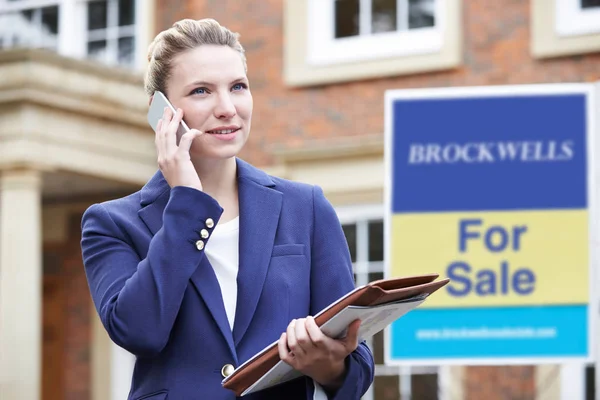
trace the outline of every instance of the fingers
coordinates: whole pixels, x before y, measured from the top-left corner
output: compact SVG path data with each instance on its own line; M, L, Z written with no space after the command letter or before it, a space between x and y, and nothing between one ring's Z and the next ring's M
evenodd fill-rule
M168 151L174 151L177 146L177 133L181 120L183 116L183 111L178 108L174 114L170 109L166 109L171 117L170 121L166 127L167 130L166 135L166 145Z
M164 143L162 139L162 136L161 131L162 133L163 118L159 119L157 124L155 138L155 142L157 149L157 151L159 155L164 153Z
M156 131L156 136L155 141L157 150L158 160L159 166L163 164L168 157L167 138L168 130L168 126L171 120L171 113L167 106L165 107L163 113L162 118L158 121Z
M187 132L181 137L179 145L179 151L188 152L189 152L190 149L193 142L193 140L202 135L204 133L195 129L191 129L191 130Z
M325 335L320 329L312 316L306 317L306 322L305 324L307 332L314 347L323 348L327 347L327 343L333 340Z
M299 320L292 320L288 326L286 333L287 333L287 343L288 347L295 356L301 357L305 355L305 351L298 342L296 331L296 326Z
M178 148L182 151L189 152L192 143L194 139L203 134L203 132L193 129L182 135L178 147L177 143L177 133L183 116L183 112L180 108L174 113L167 107L165 107L162 118L158 122L156 130L156 142L159 155L166 157L174 152Z
M278 350L280 359L285 362L291 365L293 361L293 359L287 346L287 336L285 332L280 336L280 338L278 342Z
M314 346L311 339L309 333L307 332L306 321L308 320L304 319L305 318L296 320L295 327L295 331L296 341L300 349L305 353L309 353Z
M341 341L349 352L353 351L357 348L358 344L358 334L361 322L360 320L355 320L349 325L346 337L343 339Z

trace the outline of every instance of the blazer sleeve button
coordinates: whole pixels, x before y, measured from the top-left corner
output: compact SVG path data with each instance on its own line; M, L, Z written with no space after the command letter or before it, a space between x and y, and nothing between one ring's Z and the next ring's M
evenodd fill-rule
M224 378L226 378L232 374L234 370L234 369L233 365L229 364L227 364L223 366L221 370L221 373Z
M196 241L196 247L199 251L203 250L205 245L204 241L200 240Z
M214 227L214 220L212 218L208 218L205 222L206 226L210 229Z
M209 236L209 232L205 229L203 229L200 231L200 235L202 239L207 239Z

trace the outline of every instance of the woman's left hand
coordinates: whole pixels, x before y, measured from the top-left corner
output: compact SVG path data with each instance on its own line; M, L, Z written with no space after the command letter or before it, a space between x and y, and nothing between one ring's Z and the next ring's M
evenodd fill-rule
M333 339L325 335L316 324L313 317L309 317L301 319L292 320L288 326L287 331L282 334L278 343L278 347L280 359L305 375L310 377L326 389L334 390L341 386L345 373L345 358L358 347L358 331L360 324L359 320L354 321L348 328L346 337L342 339Z

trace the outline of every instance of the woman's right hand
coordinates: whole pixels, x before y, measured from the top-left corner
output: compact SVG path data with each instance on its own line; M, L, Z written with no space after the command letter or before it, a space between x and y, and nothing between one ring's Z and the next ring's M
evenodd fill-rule
M202 190L202 185L193 164L189 153L193 140L203 134L194 128L182 135L178 146L176 142L176 137L178 128L183 116L183 111L179 108L175 114L166 106L162 118L158 121L155 141L158 157L158 165L164 177L172 189L174 186L185 186Z

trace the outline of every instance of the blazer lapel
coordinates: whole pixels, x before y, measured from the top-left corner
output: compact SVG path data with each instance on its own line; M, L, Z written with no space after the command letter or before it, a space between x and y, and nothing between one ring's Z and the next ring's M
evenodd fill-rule
M238 294L233 334L235 345L239 344L250 324L261 294L270 261L282 204L282 193L270 187L274 185L273 181L265 174L238 159L238 173L240 220L239 265L237 282L238 288Z
M193 285L199 293L214 319L227 343L236 364L238 363L236 350L234 345L232 333L224 306L221 289L215 274L214 270L207 257L204 257L190 279Z
M222 299L220 287L212 266L206 257L203 257L199 265L191 276L190 280L204 301L226 341L237 365L237 355L233 342L233 338ZM144 207L138 211L138 215L144 222L154 236L162 226L162 220L163 212L168 202L170 193L170 188L159 171L148 183L141 191L141 205Z

